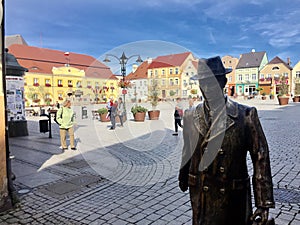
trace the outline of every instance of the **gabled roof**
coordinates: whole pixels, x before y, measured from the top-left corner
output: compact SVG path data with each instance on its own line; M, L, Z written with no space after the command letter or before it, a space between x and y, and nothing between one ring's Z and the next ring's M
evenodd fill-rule
M277 56L273 58L268 64L284 64L285 66L291 70L292 70L292 67L289 65L287 63Z
M85 76L91 78L107 78L105 79L115 78L110 69L110 68L105 65L91 56L70 52L69 56L65 56L63 51L49 49L23 45L16 44L9 46L9 52L15 56L21 66L28 68L29 72L37 73L41 73L52 74L52 67L61 67L69 62L70 66L80 69L85 71Z
M158 56L158 57L154 59L152 63L156 62L158 64L154 64L150 67L154 68L158 68L159 67L154 67L152 66L167 67L173 66L171 67L180 66L181 66L189 55L192 53L190 52L185 52L183 53L173 54L162 56ZM162 64L159 64L160 63Z
M137 67L136 71L134 72L129 73L126 77L126 80L130 80L143 79L147 79L147 74L148 68L149 66L148 61L144 61L141 65Z
M5 36L5 47L7 48L12 45L15 44L28 45L22 36L23 35L17 34L15 35Z
M174 65L172 64L161 62L157 61L153 61L149 66L148 69L161 68L170 67L174 67Z
M261 52L254 52L246 53L242 54L236 67L236 69L247 68L260 67L261 63L263 58L266 53L265 51Z

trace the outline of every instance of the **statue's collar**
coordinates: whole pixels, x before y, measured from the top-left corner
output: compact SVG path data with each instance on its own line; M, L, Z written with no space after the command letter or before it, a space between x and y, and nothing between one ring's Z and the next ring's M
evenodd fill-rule
M227 115L233 118L236 118L238 115L238 107L236 103L226 96L225 97L226 107L226 111ZM207 103L206 100L203 103L203 109L205 114L208 114L210 109L209 108Z

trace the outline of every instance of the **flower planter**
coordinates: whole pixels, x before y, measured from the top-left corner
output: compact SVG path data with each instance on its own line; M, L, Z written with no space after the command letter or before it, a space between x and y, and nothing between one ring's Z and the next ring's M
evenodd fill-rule
M266 96L262 96L262 100L266 100Z
M100 114L100 121L103 122L109 122L110 120L109 116L107 119L107 113L103 114Z
M278 97L279 105L287 105L289 100L289 97Z
M293 102L300 102L300 96L294 96L293 98Z
M148 110L148 115L150 120L158 120L159 119L160 111L161 110L150 110L149 112Z
M146 113L144 112L138 112L134 114L134 120L138 122L144 122Z

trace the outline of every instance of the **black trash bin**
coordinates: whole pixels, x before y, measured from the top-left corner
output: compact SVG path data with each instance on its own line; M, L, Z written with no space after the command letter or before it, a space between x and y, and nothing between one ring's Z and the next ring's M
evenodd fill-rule
M82 119L87 118L88 118L87 111L87 107L83 106L82 109Z
M45 120L39 120L39 124L40 132L43 133L49 132L49 128L48 123L49 125L49 120L47 119L43 119Z
M46 114L45 113L45 109L42 109L41 107L40 111L40 115Z

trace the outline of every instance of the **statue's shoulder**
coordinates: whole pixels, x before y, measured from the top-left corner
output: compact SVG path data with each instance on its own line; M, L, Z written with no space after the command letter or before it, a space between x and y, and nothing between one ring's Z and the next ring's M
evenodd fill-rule
M246 115L250 113L251 112L257 111L256 107L243 104L237 102L232 100L233 99L228 99L228 104L229 104L231 108L236 108L238 112L243 113L247 114Z

